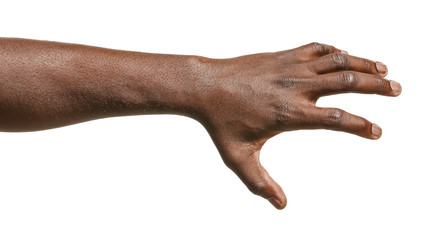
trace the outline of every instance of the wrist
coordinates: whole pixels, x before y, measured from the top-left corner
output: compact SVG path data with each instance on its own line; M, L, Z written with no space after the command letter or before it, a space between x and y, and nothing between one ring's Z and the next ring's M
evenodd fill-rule
M213 59L200 56L184 56L186 65L181 71L179 80L183 86L178 89L182 89L178 98L178 111L175 113L190 117L200 121L204 119L208 108L209 100L214 85L210 67Z
M141 62L141 73L137 86L140 92L141 96L143 96L141 104L141 113L149 114L150 113L173 114L182 115L198 119L202 116L203 110L203 102L206 98L208 89L207 86L208 78L206 72L206 63L210 60L201 56L180 55L148 54L144 53Z

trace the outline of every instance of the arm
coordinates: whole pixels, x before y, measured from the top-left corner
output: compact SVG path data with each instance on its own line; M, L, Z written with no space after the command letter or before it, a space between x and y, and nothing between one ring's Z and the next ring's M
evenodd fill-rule
M27 131L47 129L105 117L140 114L167 113L183 114L191 116L198 111L190 103L198 100L197 90L199 69L198 58L191 56L180 56L120 51L80 45L20 39L0 39L0 112L0 131Z
M160 113L181 114L195 119L205 126L227 166L234 171L252 192L267 199L277 208L282 209L286 204L286 198L281 188L268 174L259 161L260 149L269 138L281 132L303 129L328 129L347 132L371 139L378 139L381 135L381 128L363 118L338 109L316 107L315 103L320 96L347 92L370 93L391 96L399 96L402 87L396 82L384 79L387 70L384 64L348 55L343 51L327 45L314 43L291 50L272 53L255 54L228 59L211 59L202 57L153 54L112 50L79 45L18 39L0 39L0 131L30 131L52 128L104 117Z

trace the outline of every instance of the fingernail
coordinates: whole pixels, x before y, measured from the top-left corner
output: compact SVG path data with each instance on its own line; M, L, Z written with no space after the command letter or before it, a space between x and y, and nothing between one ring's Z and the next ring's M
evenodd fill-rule
M275 208L280 209L282 208L282 205L280 201L276 198L274 197L269 198L268 200Z
M397 94L398 96L401 93L402 89L401 85L397 82L392 80L390 80L390 86L393 92Z
M340 50L341 52L342 53L347 55L348 53L348 52L344 50Z
M385 64L384 64L380 62L376 62L376 68L378 72L384 75L386 75L388 71L388 70Z
M373 123L371 131L374 138L375 137L376 139L380 137L382 133L382 130L378 125L374 124Z

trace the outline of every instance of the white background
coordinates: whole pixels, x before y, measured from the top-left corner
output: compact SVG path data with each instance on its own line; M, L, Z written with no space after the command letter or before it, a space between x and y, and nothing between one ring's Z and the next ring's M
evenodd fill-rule
M200 55L223 58L253 53L284 50L315 41L334 45L354 55L381 61L389 66L389 79L398 80L403 86L403 94L398 99L379 96L350 94L328 97L319 101L319 105L338 107L367 118L383 127L383 137L375 142L344 133L321 130L289 132L277 136L266 143L261 154L262 163L283 188L288 198L288 205L284 211L277 211L266 201L252 194L223 163L206 131L199 123L185 117L165 115L124 117L98 120L46 131L26 133L0 133L0 239L300 239L433 239L433 187L432 122L431 111L433 39L431 33L432 14L427 1L314 1L267 1L262 3L251 1L135 1L16 1L2 2L0 9L0 36L60 41L147 52Z

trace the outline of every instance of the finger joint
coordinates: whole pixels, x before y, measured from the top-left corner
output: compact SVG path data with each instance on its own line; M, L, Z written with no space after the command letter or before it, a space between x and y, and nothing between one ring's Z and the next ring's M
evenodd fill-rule
M356 86L358 82L358 78L357 74L354 73L349 71L345 71L347 72L343 72L340 76L340 80L342 84L345 88L352 88Z
M298 81L298 79L290 77L284 77L282 78L278 81L278 83L279 85L285 88L293 88Z
M327 47L323 44L316 42L314 42L310 44L312 45L312 46L315 51L318 55L323 55L328 53L328 51Z
M251 192L256 195L261 195L264 191L267 185L264 181L259 181L261 182L250 182L247 186L250 191Z
M378 90L385 90L387 86L387 83L385 79L379 76L376 76L376 85Z
M365 70L368 71L371 69L371 62L369 60L365 59L363 61Z
M340 109L330 109L326 111L326 114L324 122L323 121L324 126L329 127L338 127L341 125L344 114L344 111Z
M331 55L331 59L333 63L337 69L341 69L345 70L348 69L349 65L349 61L346 55L341 53L335 53Z

